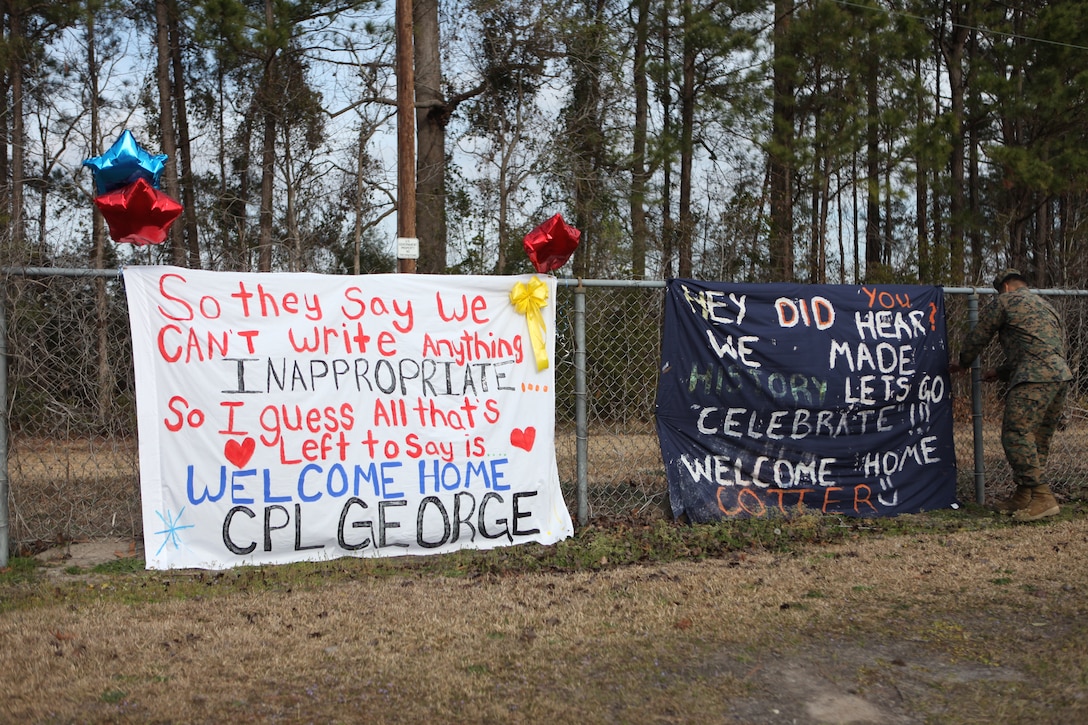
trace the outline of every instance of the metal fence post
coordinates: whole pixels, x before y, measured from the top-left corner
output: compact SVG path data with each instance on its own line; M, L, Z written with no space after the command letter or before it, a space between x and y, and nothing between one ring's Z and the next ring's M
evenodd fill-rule
M8 421L7 382L7 326L4 300L0 296L0 568L7 567L9 562L9 510L8 501L9 491L8 468Z
M574 361L575 383L577 507L577 518L579 526L584 526L588 520L588 431L585 319L586 308L585 289L580 280L574 291Z
M981 505L985 503L985 487L982 401L981 368L981 356L977 356L972 364L971 373L971 391L973 439L974 474L976 502ZM977 325L979 309L979 298L977 292L973 290L968 298L968 319L971 330Z

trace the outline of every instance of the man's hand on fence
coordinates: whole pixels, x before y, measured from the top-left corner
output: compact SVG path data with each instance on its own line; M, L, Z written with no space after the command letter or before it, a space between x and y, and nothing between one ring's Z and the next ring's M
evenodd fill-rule
M998 380L998 373L996 369L987 369L981 372L981 381L988 382ZM963 366L956 363L949 363L949 372L954 375L969 372L971 368L968 366Z

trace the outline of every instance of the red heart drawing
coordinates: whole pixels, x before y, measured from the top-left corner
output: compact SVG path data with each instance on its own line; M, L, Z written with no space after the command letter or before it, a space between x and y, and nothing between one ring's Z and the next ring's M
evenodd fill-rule
M242 469L249 460L255 451L255 441L252 437L247 437L240 442L233 439L228 440L225 445L224 452L226 458L230 462L237 468Z
M521 448L527 451L531 451L535 440L536 429L530 426L525 428L524 430L516 428L511 432L510 439L511 444L516 447Z

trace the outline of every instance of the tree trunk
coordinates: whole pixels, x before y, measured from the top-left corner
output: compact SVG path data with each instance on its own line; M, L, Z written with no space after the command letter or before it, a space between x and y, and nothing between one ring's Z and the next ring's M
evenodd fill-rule
M506 261L506 249L508 241L508 224L510 201L510 196L508 192L509 176L509 167L506 140L501 134L498 140L500 148L498 175L498 217L497 221L498 237L498 246L495 263L493 269L493 274L500 275L505 273Z
M361 272L361 253L363 226L363 211L365 200L364 167L366 159L366 145L368 136L365 122L361 121L358 142L356 162L356 177L354 207L353 242L353 273L358 276Z
M1035 263L1035 276L1033 282L1034 286L1039 287L1049 286L1051 277L1052 245L1051 198L1047 198L1044 202L1038 205L1035 214L1035 234L1033 238L1033 255Z
M415 103L414 56L412 30L412 0L395 0L395 59L397 138L397 199L396 203L398 239L418 239L416 227L417 208L416 191L416 140L414 111ZM418 254L401 258L398 252L397 273L416 273Z
M285 128L281 128L284 134L283 145L283 162L281 166L283 170L283 181L284 215L283 224L286 235L283 245L288 254L288 270L294 272L303 272L303 251L301 235L297 217L297 194L294 174L292 146L289 137L289 131Z
M695 44L691 27L693 10L691 2L685 2L682 8L684 28L680 101L681 109L680 151L679 246L678 275L685 278L692 276L694 223L691 205L692 187L695 90Z
M859 219L860 215L858 155L856 149L851 158L852 221L851 228L852 232L853 252L852 258L853 264L853 277L856 284L862 280L860 258L860 226Z
M933 275L933 267L930 258L928 220L928 176L929 160L924 151L919 150L915 159L915 226L918 249L917 272L919 283L930 284L936 281ZM919 91L917 95L917 105L915 113L915 127L922 130L928 122L926 110L925 95ZM922 75L921 60L916 60L914 67L916 81L921 88Z
M32 176L32 183L37 183L39 189L38 202L37 235L36 256L43 262L49 258L48 240L48 210L50 173L51 161L47 154L42 154L39 159L40 163L39 172L36 179ZM41 115L37 115L40 148L44 149L48 148L49 138L48 130Z
M1068 191L1057 198L1055 241L1056 258L1054 266L1054 275L1053 284L1057 287L1066 287L1069 279L1074 279L1075 270L1071 268L1074 261L1069 244L1071 234L1070 223L1070 210L1073 205L1071 199L1073 192Z
M100 425L105 425L109 420L113 402L114 384L109 352L109 334L108 305L105 277L96 277L94 281L95 305L97 417ZM101 155L99 104L100 93L99 84L99 66L96 54L96 31L95 20L96 10L89 2L86 11L87 55L87 75L90 85L89 91L90 149L93 158ZM104 219L97 209L92 213L92 244L90 266L94 269L103 269L105 265L105 253L106 237Z
M817 266L819 283L824 284L828 283L827 270L827 235L830 198L831 161L827 154L823 154L823 168L820 174L819 232L817 236L818 245L816 262Z
M597 196L600 192L598 176L603 153L603 130L600 125L600 77L601 73L604 0L587 0L585 23L578 31L578 46L571 51L570 58L574 71L574 77L570 135L573 142L574 200L575 226L582 231L581 241L574 254L573 271L576 277L588 277L593 271L594 244L599 243L600 224L597 212Z
M844 285L846 281L847 259L845 249L845 237L843 217L843 207L841 191L837 195L836 211L837 219L836 229L837 233L837 244L840 262L839 283ZM843 188L841 178L841 171L837 168L835 172L836 184L836 188L840 190Z
M947 269L949 254L946 244L941 244L944 237L944 215L943 194L936 191L931 195L932 203L932 242L931 247L932 273L931 284L938 284L948 280L948 275L940 270ZM934 96L934 117L938 118L943 115L940 73L936 75L934 82L935 91ZM942 181L941 171L937 163L930 169L934 190L940 190Z
M261 189L259 215L258 258L258 272L271 272L272 266L274 166L275 162L275 145L277 121L274 111L274 95L273 90L276 59L276 50L270 49L264 68L264 75L259 93L263 124L261 170ZM264 4L266 25L270 30L273 26L273 0L265 0Z
M981 107L980 94L975 84L975 59L979 53L977 38L977 33L972 30L969 34L966 48L969 55L966 64L968 69L966 83L970 93L970 103L964 110L966 121L965 125L968 171L966 208L965 213L969 222L966 233L970 243L971 256L969 269L965 280L978 281L982 279L986 256L984 235L979 221L982 217L980 185L983 181L980 177L980 128L985 122L985 114ZM969 22L973 23L973 16Z
M11 146L10 125L0 120L0 213L7 215L10 209L11 192L10 179L9 153ZM11 108L9 101L10 81L11 77L9 73L0 72L0 119L5 119L10 118ZM6 22L10 33L10 3L6 0L0 0L0 29Z
M263 115L262 154L261 167L261 190L259 215L258 272L271 272L272 266L274 166L275 162L275 141L277 122L275 114L266 106ZM266 103L270 103L270 99L266 97Z
M169 25L167 0L155 0L156 28L156 74L158 86L162 152L167 156L162 177L166 194L175 199L179 199L176 155L176 137L173 112L173 90L170 75L171 54L169 38ZM171 257L174 264L180 266L186 266L187 256L182 237L181 228L175 225L171 227L169 235Z
M666 279L672 277L674 273L673 263L675 227L672 212L672 154L666 153L662 162L663 167L662 204L661 214L662 218L662 265L661 274ZM672 140L672 104L671 89L668 80L671 76L671 28L670 24L671 12L671 0L664 0L661 14L662 70L661 76L665 79L661 92L662 118L662 138L667 146Z
M826 226L826 209L828 186L826 171L829 164L828 156L829 150L822 144L815 147L812 162L813 174L811 183L810 224L809 244L807 264L808 268L807 278L810 283L819 284L826 282L826 243L824 237ZM813 138L819 138L821 130L819 113L813 120Z
M446 169L445 128L449 118L450 110L443 96L440 45L440 33L438 0L415 0L413 7L414 22L415 86L417 138L416 175L416 232L420 242L420 254L416 271L426 273L444 273L446 268L447 240L445 174Z
M866 165L867 169L866 184L866 264L865 279L870 282L887 282L887 272L884 268L884 247L883 236L880 226L881 213L880 206L880 186L879 165L880 157L879 140L878 69L875 49L870 48L865 70L866 74Z
M649 0L637 0L637 11L633 68L633 85L635 96L635 112L632 145L630 206L632 242L631 253L631 271L634 279L644 279L646 275L646 258L649 233L646 221L645 199L648 176L646 169L646 147L648 123L648 85L646 61L650 10Z
M183 207L182 223L189 266L193 268L201 268L200 251L194 182L192 171L192 156L188 123L185 75L177 0L168 0L168 17L174 93L174 106L176 110L176 118L179 182Z
M768 156L770 182L769 199L769 253L772 281L794 281L793 215L792 200L793 189L794 97L795 88L792 73L785 67L791 56L790 41L790 24L794 9L794 0L775 0L775 13L773 33L774 49L771 147Z
M821 183L824 160L830 151L821 141L821 113L812 114L812 174L810 193L809 226L809 240L806 264L808 282L816 284L822 281L823 271L819 258L819 250L822 243L820 237L822 230L820 225L822 188L825 184ZM818 66L812 70L814 74L813 87L818 95L826 92L822 77L822 67Z
M964 248L965 182L964 174L965 160L964 135L965 111L965 96L963 63L964 49L968 34L965 4L955 1L952 5L952 25L949 37L943 48L948 72L952 120L950 157L949 238L950 259L947 280L953 284L963 284L965 280L964 271Z
M13 60L9 65L11 88L11 184L10 188L11 202L9 229L11 252L8 262L25 263L24 236L25 238L23 201L25 158L24 102L23 93L23 63L18 49L22 39L22 25L21 12L13 5L9 5L10 16L10 38L16 49Z
M252 226L248 211L252 190L250 167L253 155L252 150L255 123L254 119L258 110L255 104L250 107L243 119L238 141L241 157L234 172L238 175L238 188L237 195L230 198L226 208L229 220L235 225L233 230L237 247L237 265L235 269L239 271L251 271L251 234Z

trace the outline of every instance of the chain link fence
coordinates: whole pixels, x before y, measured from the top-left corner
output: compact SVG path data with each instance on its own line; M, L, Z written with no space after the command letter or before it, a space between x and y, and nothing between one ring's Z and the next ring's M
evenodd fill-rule
M8 539L16 555L68 541L142 537L136 430L135 393L125 295L118 274L71 270L23 270L5 277L3 302L7 328L7 407ZM668 517L667 487L653 420L664 296L663 283L561 280L556 303L556 453L565 497L575 519ZM1088 366L1088 294L1055 291L1051 298L1063 314L1069 331L1071 363L1077 376L1069 398L1065 424L1055 439L1047 476L1060 500L1078 496L1088 477L1088 458L1082 453L1088 440L1088 382L1079 373ZM982 386L978 405L987 497L1002 497L1013 487L1000 443L1001 389L989 384ZM977 500L974 466L972 385L967 377L952 381L960 500ZM970 290L945 290L950 349L954 351L968 328ZM995 342L984 355L984 367L993 367L998 354ZM987 294L980 294L975 301L985 305Z

